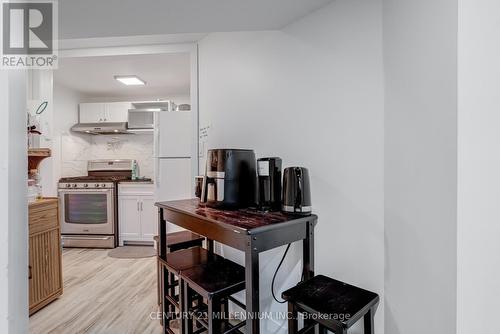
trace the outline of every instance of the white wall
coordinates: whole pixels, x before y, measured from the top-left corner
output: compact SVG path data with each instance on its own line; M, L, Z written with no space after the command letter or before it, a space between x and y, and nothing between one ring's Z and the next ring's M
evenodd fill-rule
M30 70L28 73L27 98L28 104L28 112L37 119L38 126L38 130L42 132L40 139L40 147L53 149L53 123L54 125L53 111L54 107L53 102L53 74L52 70ZM45 196L54 196L56 193L56 180L53 173L54 163L54 159L49 158L42 160L39 166L39 175L41 176L42 194ZM34 114L42 102L48 102L46 109L39 115Z
M152 134L140 134L135 135L91 136L91 145L88 152L89 153L88 160L101 159L136 159L139 166L139 174L141 177L154 178L154 172L153 145L154 139Z
M459 334L474 333L495 334L500 332L500 324L496 320L499 307L497 301L500 296L500 207L499 203L500 195L500 130L500 101L499 96L500 78L500 50L498 39L500 32L500 23L498 19L500 3L496 1L478 0L459 0L458 92L459 90L458 105L458 276L457 325Z
M53 139L52 164L55 183L63 176L77 176L86 174L86 156L82 154L82 148L88 148L91 143L91 139L89 135L84 135L70 132L70 128L78 122L78 105L82 97L78 92L61 85L54 82Z
M26 333L28 329L28 246L27 185L27 168L26 111L26 73L21 71L0 71L0 113L2 121L0 125L0 280L0 333Z
M224 33L211 34L199 43L200 126L211 124L207 147L238 147L255 149L257 157L281 156L285 166L300 165L310 168L314 211L319 215L316 248L316 271L377 292L383 299L384 281L383 158L383 121L382 16L381 2L369 0L339 0L280 31L270 32ZM272 301L269 289L271 278L284 250L280 249L261 255L261 297L263 310L285 311L285 305L279 305ZM298 282L301 265L298 260L301 247L294 246L282 268L276 287L279 292ZM384 308L381 302L376 317L376 332L383 333ZM261 333L274 333L279 324L266 321ZM225 255L242 262L241 252L225 250Z
M8 293L9 289L8 272L8 249L9 242L8 238L9 224L1 224L0 227L0 332L4 333L8 333ZM0 122L0 137L1 135L0 145L0 213L2 221L8 221L8 201L9 195L8 190L8 160L3 157L8 156L9 149L8 132L8 122ZM3 119L9 119L8 110L9 110L8 89L8 72L2 71L0 74L0 112Z
M457 51L457 4L455 0L432 1L394 0L384 0L384 31L385 93L385 214L385 333L394 334L434 333L449 334L456 332L456 217L457 101L456 55Z

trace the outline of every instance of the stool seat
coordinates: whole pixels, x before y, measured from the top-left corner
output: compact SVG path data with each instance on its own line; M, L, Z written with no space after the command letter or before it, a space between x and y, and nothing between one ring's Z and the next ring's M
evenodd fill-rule
M205 238L195 233L188 231L180 231L176 232L168 233L166 238L167 242L167 247L171 253L172 252L181 249L189 248L189 247L201 245L201 243Z
M204 264L180 271L180 276L192 289L205 298L210 299L221 296L225 297L245 289L245 268L235 263L220 256L214 254L211 261Z
M184 334L190 334L199 333L205 329L209 334L232 333L242 333L239 329L245 325L245 320L235 325L229 323L227 317L229 314L229 299L238 305L242 304L231 299L231 295L244 289L245 287L245 268L233 262L215 254L206 263L183 270L181 270L179 276L183 286L183 301L181 308L186 315L183 326L185 330ZM194 330L194 324L203 326ZM196 306L193 303L194 297L198 299Z
M167 258L165 264L169 270L177 274L184 270L207 263L213 261L217 258L217 255L201 247L197 246L191 248L180 250L167 254Z
M344 328L348 328L362 317L372 308L378 304L379 300L379 296L375 293L357 287L322 275L317 275L311 279L296 286L282 293L282 298L311 314L324 314L328 315L328 322L332 322L337 326Z

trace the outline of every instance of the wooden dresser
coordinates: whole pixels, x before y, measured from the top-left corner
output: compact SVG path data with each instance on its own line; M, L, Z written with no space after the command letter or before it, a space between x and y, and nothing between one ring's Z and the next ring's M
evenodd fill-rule
M57 198L45 198L29 204L29 314L31 315L59 297L62 293L63 288L62 273L62 258L61 247L60 226L58 212L58 202Z

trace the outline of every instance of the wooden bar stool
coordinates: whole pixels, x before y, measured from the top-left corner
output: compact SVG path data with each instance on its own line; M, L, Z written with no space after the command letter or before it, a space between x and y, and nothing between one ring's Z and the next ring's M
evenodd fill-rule
M321 333L326 334L328 329L337 334L346 334L349 328L360 319L364 317L364 334L374 334L374 316L379 300L379 296L375 293L320 275L318 275L307 281L303 282L292 288L282 293L282 298L288 301L288 310L289 314L288 327L288 333L305 333L318 324ZM299 312L304 315L305 327L298 331L297 317Z
M205 238L197 234L193 233L189 231L181 231L177 232L167 233L167 253L198 246L202 246L203 242ZM158 302L159 308L163 313L163 306L164 294L161 290L161 286L160 282L164 279L169 283L171 279L174 280L174 278L169 275L166 277L163 276L162 261L159 256L159 247L157 247L157 286ZM154 239L158 242L159 237L155 235ZM160 317L160 321L163 325L163 317ZM172 311L172 308L167 311Z
M202 243L206 238L195 233L188 231L179 231L177 232L168 233L166 238L167 242L167 253L176 251L182 249L186 249L192 247L198 246L202 246Z
M173 313L177 309L182 316L183 310L181 300L182 292L179 279L175 279L180 275L181 271L196 266L202 265L212 261L218 256L199 246L198 247L194 247L169 253L166 261L160 260L167 272L175 278L169 280L164 298L167 306L166 310ZM170 333L170 324L168 323L164 326L169 329L166 331ZM179 294L175 292L176 287L179 287ZM181 320L180 328L182 333L183 324Z
M206 330L210 334L218 334L241 333L239 329L245 325L245 320L235 325L230 324L227 318L228 312L228 301L230 300L244 309L245 305L232 298L231 295L245 289L245 268L216 254L210 261L204 264L180 271L181 284L183 285L183 304L182 308L184 311L184 333L189 334L198 333ZM201 296L206 303L193 305L194 294ZM194 333L193 326L193 319L195 324L199 324L205 328L198 329Z

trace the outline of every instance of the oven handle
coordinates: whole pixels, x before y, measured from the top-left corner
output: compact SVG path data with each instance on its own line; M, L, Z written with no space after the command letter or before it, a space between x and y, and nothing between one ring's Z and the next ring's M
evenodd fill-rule
M96 193L111 192L115 191L111 188L101 189L92 189L84 188L82 189L61 189L57 191L60 193L76 193L74 192L83 193Z
M81 239L90 240L109 240L111 238L110 236L106 237L86 237L88 236L83 237L79 237L63 236L64 239L71 240L83 240Z

